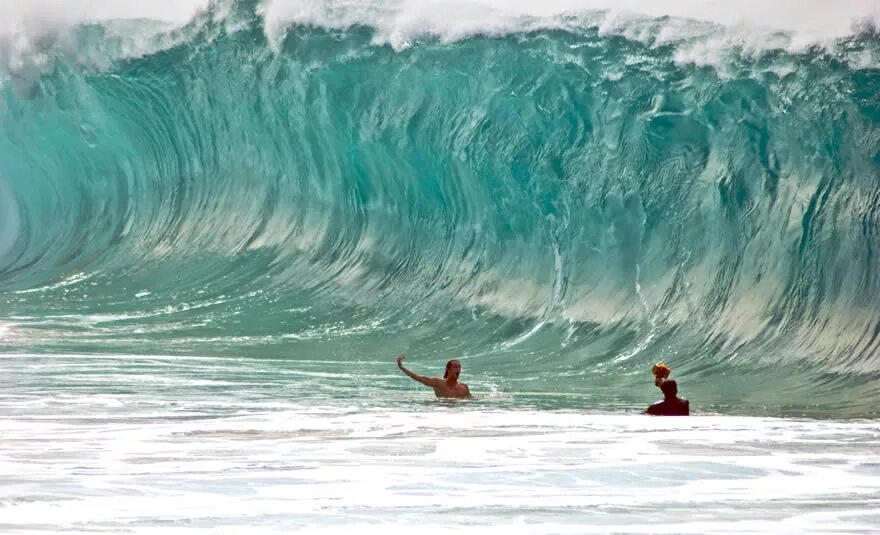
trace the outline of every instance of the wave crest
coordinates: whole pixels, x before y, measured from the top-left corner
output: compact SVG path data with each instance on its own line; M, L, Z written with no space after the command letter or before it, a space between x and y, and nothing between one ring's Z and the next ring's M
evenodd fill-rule
M237 3L157 38L169 43L142 57L121 56L97 70L59 56L25 90L10 83L1 88L0 173L11 189L0 200L14 199L18 230L0 233L1 307L16 318L17 341L36 350L59 348L100 351L103 343L134 352L291 352L302 357L353 356L411 344L429 352L462 352L516 382L533 375L548 383L589 370L598 381L640 382L635 371L661 356L687 378L713 378L745 368L770 380L793 399L809 399L816 384L835 389L847 377L849 391L876 400L880 355L877 271L880 130L877 126L878 70L856 68L818 51L751 56L742 50L726 73L680 61L681 44L629 39L596 26L530 31L501 38L477 37L452 43L430 38L399 50L375 45L380 31L359 25L342 30L292 25L273 46L253 4ZM79 28L80 51L107 41L96 25ZM714 394L721 403L748 389L730 378L731 392ZM876 47L876 38L865 34L850 43L854 50ZM517 364L532 357L535 366L523 371Z

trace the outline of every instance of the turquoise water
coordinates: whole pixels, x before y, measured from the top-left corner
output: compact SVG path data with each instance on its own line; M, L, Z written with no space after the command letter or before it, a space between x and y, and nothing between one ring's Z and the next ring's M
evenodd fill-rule
M403 383L394 366L373 366L369 373L334 363L246 358L22 355L7 358L1 377L0 421L5 432L0 447L0 528L5 533L108 532L141 533L346 533L351 531L505 533L871 533L880 523L879 422L709 415L675 418L641 416L570 401L567 409L552 409L498 392L472 401L442 403Z
M257 2L217 2L183 26L138 19L91 22L46 31L30 41L0 39L0 350L4 440L0 454L6 486L0 495L2 531L227 531L236 527L323 532L375 525L404 530L423 522L466 531L573 532L723 532L736 520L738 532L867 531L878 526L877 411L880 394L880 39L870 23L834 39L803 43L793 34L673 18L626 17L600 11L439 22L396 3L336 4L285 19ZM402 352L415 372L440 375L446 359L459 357L476 402L440 403L397 372L392 359ZM657 398L649 369L658 359L668 363L698 418L672 422L635 415Z

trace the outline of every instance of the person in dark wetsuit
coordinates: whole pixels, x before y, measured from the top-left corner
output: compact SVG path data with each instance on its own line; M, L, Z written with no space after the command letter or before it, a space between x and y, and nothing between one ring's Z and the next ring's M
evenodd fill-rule
M645 412L645 414L667 416L689 416L689 401L678 397L677 394L678 390L676 381L672 380L664 380L660 386L664 394L665 400L657 402L648 407Z

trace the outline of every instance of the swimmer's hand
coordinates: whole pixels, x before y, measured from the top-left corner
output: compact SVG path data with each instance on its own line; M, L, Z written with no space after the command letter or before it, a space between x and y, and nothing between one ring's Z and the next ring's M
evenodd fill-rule
M399 355L396 360L399 369L412 379L426 386L434 388L440 387L443 383L443 379L419 375L413 372L405 367L402 362L406 357L403 355Z

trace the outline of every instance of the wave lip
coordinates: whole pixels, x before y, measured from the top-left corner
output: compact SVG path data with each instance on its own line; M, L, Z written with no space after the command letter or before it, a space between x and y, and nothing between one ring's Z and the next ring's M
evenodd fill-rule
M269 22L290 21L294 16L329 25L368 25L385 15L385 19L414 19L422 12L425 19L444 18L454 23L475 13L481 19L486 13L516 17L550 17L588 11L614 11L655 18L664 17L695 20L728 26L752 26L782 31L821 34L827 37L843 37L859 30L853 25L878 19L880 8L871 0L843 0L833 4L819 0L746 0L735 3L699 0L662 0L648 3L637 0L549 0L538 3L525 0L461 0L444 3L427 0L269 0L258 3ZM20 30L31 30L113 20L148 19L183 25L211 5L211 0L157 0L147 3L130 0L87 0L73 5L55 0L33 0L23 3L12 0L1 0L0 5L4 18L0 33L10 34ZM223 0L212 4L227 6L234 2Z
M453 3L430 0L217 0L160 0L148 3L128 1L92 0L72 6L52 0L36 0L25 3L2 0L0 7L5 19L0 25L0 65L7 71L17 72L40 67L62 48L70 59L104 63L108 59L78 55L76 48L75 28L95 24L108 28L108 40L117 40L113 57L140 57L177 45L179 39L157 39L157 34L187 25L199 26L207 19L241 23L229 14L243 11L258 14L270 43L279 43L291 26L310 26L331 29L370 27L374 32L374 42L404 49L419 39L435 38L449 43L473 36L501 36L545 29L572 30L595 26L605 33L658 44L693 41L704 43L679 56L687 60L695 57L704 64L717 64L719 51L738 47L752 51L783 49L798 53L816 45L837 52L836 42L875 31L880 20L880 9L870 0L851 0L830 4L819 0L762 2L750 0L733 4L700 0L671 0L647 3L636 0L553 0L537 3L521 0L461 0ZM155 25L136 28L123 21L149 21ZM876 54L868 64L877 66Z

